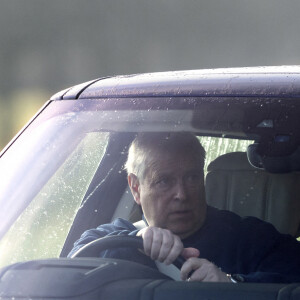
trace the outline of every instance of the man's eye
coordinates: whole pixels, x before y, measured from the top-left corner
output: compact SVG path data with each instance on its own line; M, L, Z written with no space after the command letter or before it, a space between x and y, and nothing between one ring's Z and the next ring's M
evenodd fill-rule
M162 178L164 179L160 179L155 183L156 185L161 187L170 185L171 184L171 180L167 178Z

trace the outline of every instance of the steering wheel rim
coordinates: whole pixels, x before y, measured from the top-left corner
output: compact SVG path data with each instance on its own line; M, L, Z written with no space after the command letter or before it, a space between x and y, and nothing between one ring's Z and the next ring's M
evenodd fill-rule
M108 236L97 239L87 244L75 252L70 258L87 257L98 257L100 252L108 249L123 248L130 248L139 249L143 250L143 240L141 237L133 236L118 235L116 236ZM180 254L172 264L176 266L180 270L185 260ZM146 254L144 255L149 258Z

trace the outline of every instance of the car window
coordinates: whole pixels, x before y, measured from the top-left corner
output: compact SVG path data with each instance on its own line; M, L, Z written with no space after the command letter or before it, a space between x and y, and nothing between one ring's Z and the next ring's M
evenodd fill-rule
M77 211L104 153L107 143L109 134L104 132L92 132L84 134L85 136L73 152L42 189L10 229L1 241L0 246L0 251L2 254L0 258L0 267L18 261L52 257L58 257ZM207 152L206 157L205 172L208 164L218 156L229 152L238 151L246 151L247 147L252 141L234 139L211 137L198 137ZM18 236L18 240L13 239Z
M55 173L40 191L3 238L0 243L0 266L24 260L54 257L58 257L73 220L102 157L108 140L108 134L101 132L92 132L86 134L82 140L69 157Z
M254 142L251 140L243 140L226 138L210 137L199 137L199 141L203 146L206 151L206 157L204 170L206 174L207 170L207 166L216 158L221 155L231 152L238 152L236 151L246 152L247 150L248 145L252 144Z
M53 173L50 178L41 190L34 196L32 201L1 241L0 246L0 266L19 261L49 257L58 257L73 221L76 213L101 160L107 144L109 135L107 131L124 133L140 131L190 131L200 135L210 131L211 127L214 127L215 123L203 129L195 120L195 116L191 110L182 111L178 110L137 110L125 111L100 110L100 102L95 100L87 104L76 101L75 111L69 111L72 102L62 103L57 102L53 104L60 109L61 115L47 121L41 127L49 123L50 129L47 136L40 128L40 136L45 146L37 153L42 157L42 162L46 162L45 153L49 151L53 160L72 142L77 140L71 154L65 153L68 157L57 170L53 167ZM228 152L245 151L253 141L238 139L231 139L220 137L201 136L199 138L207 153L205 169L209 163L217 157ZM60 106L65 106L66 114ZM30 162L36 162L35 156ZM202 115L196 117L202 120ZM47 162L44 167L48 168Z

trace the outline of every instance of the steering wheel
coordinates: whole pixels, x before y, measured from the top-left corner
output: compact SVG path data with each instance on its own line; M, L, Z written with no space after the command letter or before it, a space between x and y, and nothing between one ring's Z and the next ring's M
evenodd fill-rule
M87 257L98 257L100 252L108 249L121 248L132 248L139 249L143 250L143 240L141 237L133 236L125 236L119 235L117 236L108 236L101 238L95 240L87 244L74 253L70 258ZM157 261L155 262L160 272L161 272L175 280L180 280L180 270L185 260L180 254L176 259L171 265L167 266L164 264ZM150 257L144 255L148 258Z

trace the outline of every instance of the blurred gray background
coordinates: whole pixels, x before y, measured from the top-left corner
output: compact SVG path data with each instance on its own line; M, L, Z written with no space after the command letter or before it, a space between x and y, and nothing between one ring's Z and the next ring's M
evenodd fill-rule
M0 9L0 150L51 95L60 90L79 83L103 76L158 71L210 68L294 64L300 64L300 17L300 0L211 0L207 1L195 0L84 0L1 0Z

